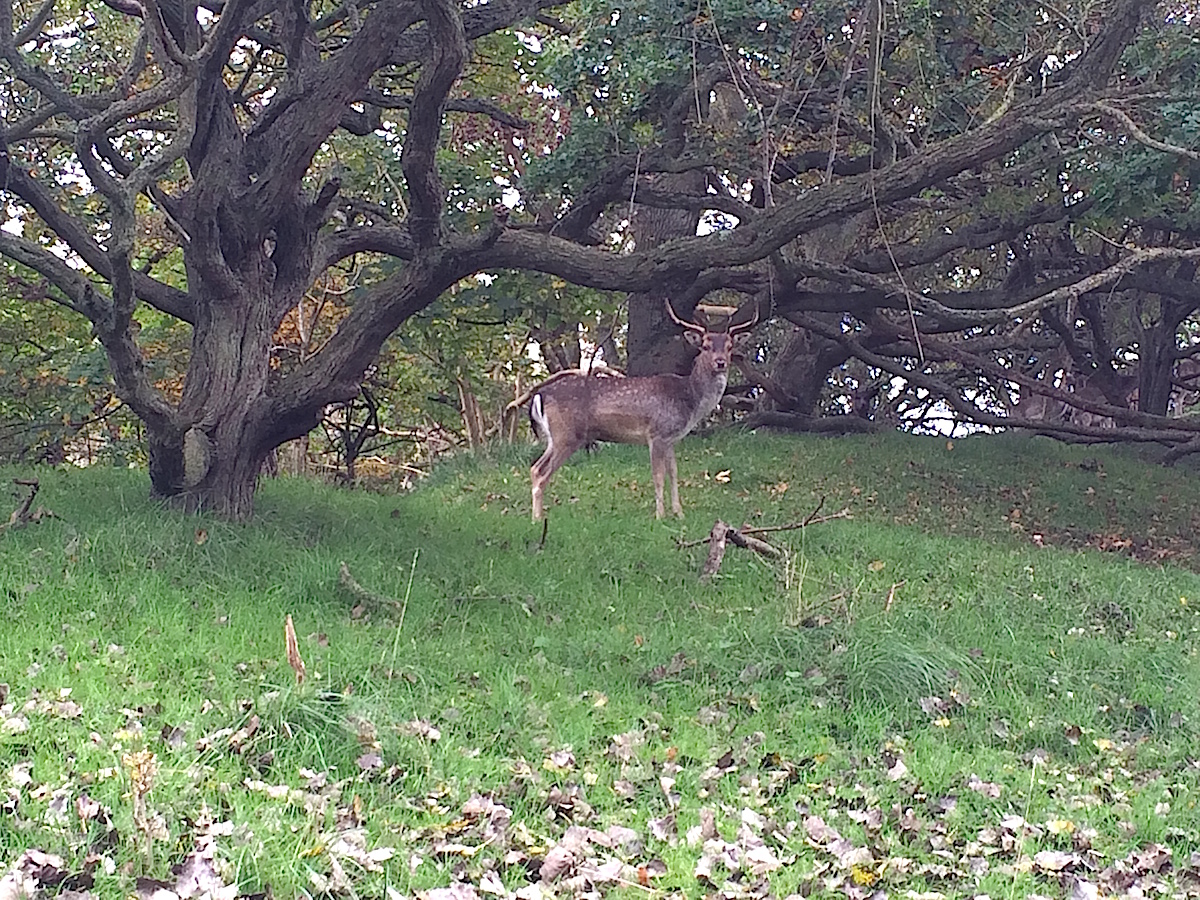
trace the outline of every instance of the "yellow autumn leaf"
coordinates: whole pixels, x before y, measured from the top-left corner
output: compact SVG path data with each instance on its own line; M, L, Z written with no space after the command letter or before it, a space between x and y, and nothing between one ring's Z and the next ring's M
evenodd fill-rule
M853 865L851 869L851 877L855 884L861 886L871 886L875 884L879 877L878 871L858 865Z

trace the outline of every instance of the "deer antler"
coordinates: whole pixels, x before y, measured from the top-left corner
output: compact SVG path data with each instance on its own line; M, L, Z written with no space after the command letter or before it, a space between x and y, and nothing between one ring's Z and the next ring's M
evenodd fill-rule
M665 299L665 303L668 314L672 321L685 329L697 332L703 335L707 332L707 328L689 321L682 320L676 315L669 299Z
M709 332L708 328L679 318L674 311L671 303L668 298L665 302L669 317L677 324L685 329L704 334ZM733 335L749 330L757 324L759 317L758 303L754 303L754 315L746 322L735 325L730 324L725 330L728 334Z
M728 332L731 336L752 329L758 323L759 317L759 304L753 300L754 304L754 311L752 317L746 322L737 325L729 324Z

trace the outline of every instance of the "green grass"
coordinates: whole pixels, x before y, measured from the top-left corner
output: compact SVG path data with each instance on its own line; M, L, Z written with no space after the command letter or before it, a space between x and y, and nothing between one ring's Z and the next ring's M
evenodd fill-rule
M946 441L889 436L828 439L729 434L685 440L678 453L686 520L656 523L645 448L611 447L572 459L547 490L548 537L529 522L528 447L448 461L412 495L385 496L284 479L263 483L255 522L240 526L154 507L142 472L7 470L4 477L38 475L52 517L0 537L0 681L10 686L0 719L0 866L34 846L63 856L67 873L89 872L98 896L129 893L138 874L166 880L213 821L219 874L246 893L320 897L337 859L350 885L330 896L406 895L493 873L509 892L524 888L569 824L633 827L643 845L614 852L632 866L634 885L604 886L603 893L641 895L644 871L652 893L755 894L758 875L717 870L714 886L693 876L703 850L684 837L708 807L724 840L747 850L744 809L767 818L766 845L785 865L766 876L774 896L858 888L998 896L1062 895L1137 849L1161 842L1175 858L1159 875L1176 886L1200 837L1197 711L1200 707L1200 558L1195 543L1200 491L1193 469L1151 467L1132 454L1005 436ZM817 508L852 516L765 536L785 552L777 563L731 546L712 585L696 580L707 547L679 545L705 536L715 519L756 525L798 523ZM161 827L135 822L129 752L151 750L159 767L144 802ZM512 809L512 826L498 839L461 810L476 792ZM309 677L298 687L284 657L283 620L292 614ZM811 831L817 815L866 856L842 858ZM391 858L356 863L337 840L359 833L365 849L394 848ZM342 561L365 589L397 602L362 601L338 585ZM1040 851L1077 854L1060 873ZM661 818L674 811L677 836L660 841ZM574 763L555 767L551 754L567 747ZM637 743L624 753L612 739L637 733ZM84 795L105 812L80 815ZM435 741L410 722L436 726Z

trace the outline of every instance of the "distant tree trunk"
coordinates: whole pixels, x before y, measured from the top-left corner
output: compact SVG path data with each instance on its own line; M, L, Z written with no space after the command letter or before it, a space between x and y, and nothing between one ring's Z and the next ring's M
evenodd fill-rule
M149 470L153 495L190 511L204 509L233 520L247 520L253 511L253 498L260 470L272 447L262 442L242 442L238 437L256 430L249 417L243 415L222 423L222 427L209 430L193 427L181 435L161 433L160 429L148 429Z
M302 476L309 474L310 466L308 457L309 443L309 436L306 434L282 445L276 450L278 472L285 475Z
M1137 374L1138 410L1143 413L1162 416L1167 415L1172 391L1172 380L1176 359L1176 331L1179 323L1160 321L1153 327L1143 331L1139 365Z
M486 428L482 411L477 398L470 385L464 377L458 376L456 381L460 402L460 413L467 434L469 447L473 450L478 450L485 444Z
M821 401L830 373L850 358L849 352L840 344L797 327L790 337L772 368L772 381L782 389L782 396L771 395L776 410L806 416L819 415ZM828 318L833 314L816 314L822 318Z
M581 363L581 351L578 333L578 323L563 323L553 329L533 328L530 336L537 342L541 356L550 372L578 368Z
M1138 411L1153 415L1168 415L1174 385L1175 369L1179 356L1177 335L1182 322L1195 312L1196 304L1192 302L1182 302L1164 295L1159 295L1159 317L1147 328L1143 328L1141 335L1137 384L1138 396ZM1185 263L1173 275L1177 280L1190 282L1195 276L1195 265ZM1168 275L1166 270L1160 272L1164 277Z
M771 394L771 400L778 411L801 416L815 416L821 413L820 405L830 374L848 361L852 355L839 343L811 332L797 325L771 367L770 380L780 389ZM805 251L822 260L839 263L845 261L864 232L874 226L869 214L862 214L837 219L805 235L803 241ZM837 325L841 317L838 313L814 312L813 317L831 326Z
M625 367L622 354L616 343L613 324L607 325L592 325L589 329L589 337L594 344L608 367L624 369Z

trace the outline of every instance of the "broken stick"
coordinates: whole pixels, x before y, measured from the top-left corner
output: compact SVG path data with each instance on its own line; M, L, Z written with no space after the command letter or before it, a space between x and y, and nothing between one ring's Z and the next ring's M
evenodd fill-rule
M402 604L396 599L372 591L360 584L352 575L346 563L342 561L339 567L339 584L349 595L365 606L387 606L397 610L402 610Z
M726 538L731 528L727 524L717 519L708 537L709 549L708 556L701 570L700 581L704 583L710 580L718 571L724 556L726 548Z

